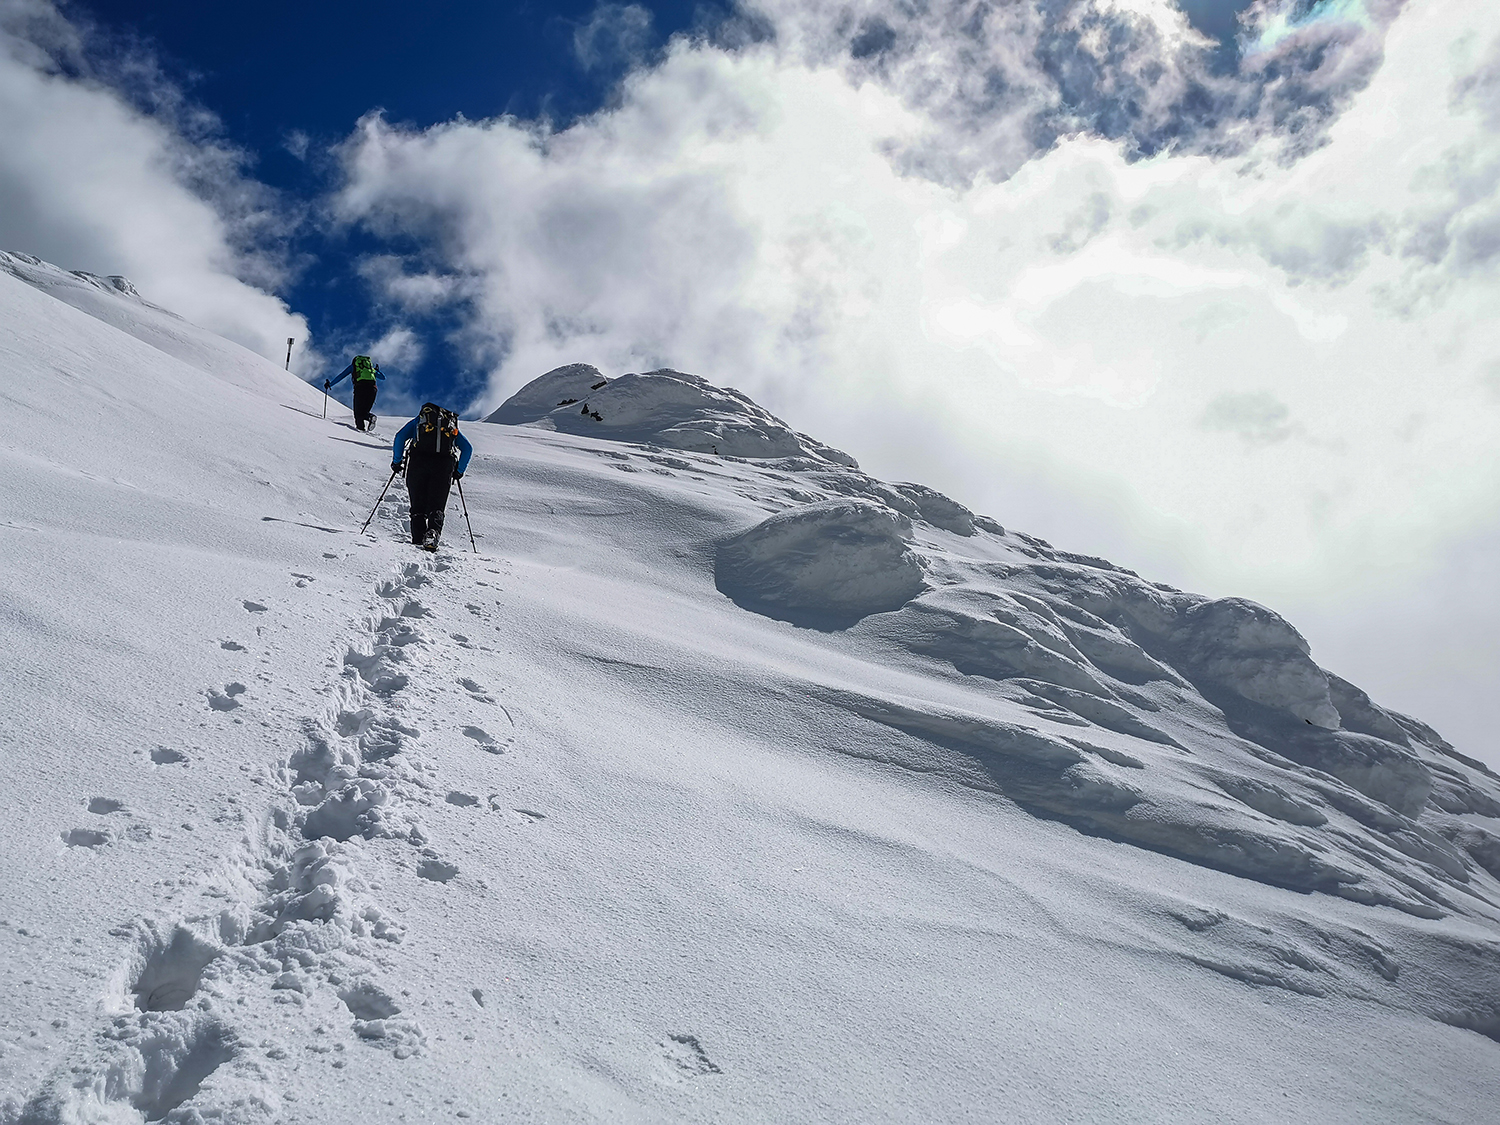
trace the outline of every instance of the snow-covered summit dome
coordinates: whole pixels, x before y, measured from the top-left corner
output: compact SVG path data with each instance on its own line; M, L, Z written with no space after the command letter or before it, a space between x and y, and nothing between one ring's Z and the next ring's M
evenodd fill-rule
M857 468L854 458L793 429L735 389L719 387L699 376L667 369L609 379L592 365L578 363L557 368L534 379L483 420L510 425L537 424L562 432L727 456L760 459L801 458Z
M100 291L125 296L149 305L129 279L120 275L101 276L84 271L67 271L32 255L14 251L6 252L0 251L0 268L22 280L44 290L86 287Z

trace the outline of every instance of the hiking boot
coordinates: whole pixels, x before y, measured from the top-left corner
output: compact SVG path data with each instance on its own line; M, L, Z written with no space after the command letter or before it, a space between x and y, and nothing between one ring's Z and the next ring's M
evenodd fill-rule
M438 549L438 541L439 533L438 529L429 526L423 539L422 545L426 550L434 552Z

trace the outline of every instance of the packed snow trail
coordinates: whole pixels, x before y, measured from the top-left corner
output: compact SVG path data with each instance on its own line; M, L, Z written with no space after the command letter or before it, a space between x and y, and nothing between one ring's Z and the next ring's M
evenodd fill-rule
M404 544L404 497L394 485L364 538L353 535L389 472L388 448L319 418L321 392L123 292L22 261L28 285L0 275L0 363L15 376L0 404L5 620L20 640L0 654L11 697L0 778L15 807L0 858L0 1121L333 1121L433 1118L666 1121L1474 1121L1496 1104L1497 883L1481 859L1499 825L1494 780L1422 729L1321 674L1283 622L1246 603L1208 603L1024 537L915 485L885 485L731 393L672 374L632 377L612 400L586 370L593 430L540 426L465 426L478 451L465 483L481 554L453 535L435 558ZM792 453L773 461L715 455L723 436ZM845 594L832 616L814 621L830 583Z

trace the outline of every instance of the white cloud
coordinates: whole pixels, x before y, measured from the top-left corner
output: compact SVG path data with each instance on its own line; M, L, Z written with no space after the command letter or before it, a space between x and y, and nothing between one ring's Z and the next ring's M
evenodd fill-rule
M421 364L425 354L425 348L420 338L408 326L395 326L384 333L381 337L362 352L371 356L384 367L412 369Z
M403 261L398 255L367 255L356 264L357 271L370 284L377 298L399 310L415 314L427 313L461 298L465 291L463 278L431 272L407 272Z
M594 9L587 22L576 27L574 35L574 51L579 64L587 71L624 69L641 61L650 45L653 19L650 11L638 4L601 3Z
M282 146L285 151L299 161L306 161L311 145L311 138L305 131L298 129L292 129L286 133L283 139Z
M819 437L846 446L882 473L932 481L999 517L1206 590L1361 611L1420 578L1497 510L1500 425L1492 374L1500 349L1495 267L1500 260L1500 141L1495 132L1500 13L1456 0L1415 0L1398 20L1389 4L1371 22L1387 39L1339 39L1299 72L1296 53L1322 25L1288 29L1238 126L1212 124L1213 143L1183 144L1142 160L1138 141L1026 131L1067 99L1035 55L1050 42L1029 5L974 9L985 34L921 38L889 5L774 13L776 41L731 49L678 40L659 65L628 77L618 106L556 134L515 120L461 121L413 132L371 116L347 143L338 214L379 234L419 238L427 248L391 278L464 278L428 291L465 309L476 361L494 364L491 404L548 366L582 359L613 371L669 364L739 386ZM1112 80L1129 90L1150 46L1170 62L1148 130L1171 121L1174 93L1192 84L1196 34L1166 5L1083 4L1074 29L1128 16L1140 35ZM1273 84L1322 88L1317 138L1297 147L1269 112ZM978 91L985 73L1025 77L987 118ZM1359 662L1360 652L1330 626L1324 657ZM1074 60L1107 49L1069 32ZM1343 43L1359 74L1327 69Z
M144 59L115 59L109 85L91 70L84 34L45 0L0 0L0 247L28 252L68 268L130 276L145 297L279 362L288 337L307 340L307 324L263 288L281 279L275 257L259 249L276 241L280 223L257 185L240 174L237 155L203 133L207 123ZM124 87L153 111L145 113L120 91Z

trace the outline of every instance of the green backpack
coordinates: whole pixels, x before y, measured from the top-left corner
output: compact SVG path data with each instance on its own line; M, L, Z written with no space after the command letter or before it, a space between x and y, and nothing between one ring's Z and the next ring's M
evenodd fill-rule
M354 381L375 381L377 369L369 357L361 355L354 357L352 364L353 370L352 377Z

